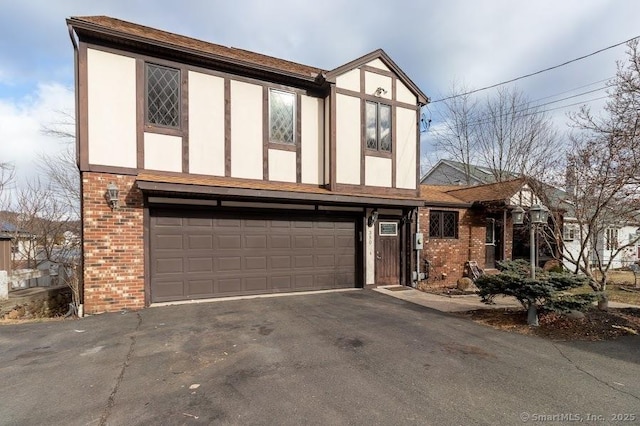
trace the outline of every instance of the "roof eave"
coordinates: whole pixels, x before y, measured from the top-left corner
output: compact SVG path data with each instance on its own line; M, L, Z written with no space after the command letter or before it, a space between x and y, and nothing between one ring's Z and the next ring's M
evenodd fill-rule
M252 69L261 72L296 80L308 84L319 87L325 86L325 76L323 70L316 74L305 75L291 72L246 61L230 58L226 56L205 52L200 50L176 45L171 43L150 39L142 36L130 34L100 25L73 18L67 18L67 24L71 26L81 40L83 36L94 37L100 39L104 39L107 37L154 47L176 52L196 58L204 59L212 62L231 65L232 67L246 69Z

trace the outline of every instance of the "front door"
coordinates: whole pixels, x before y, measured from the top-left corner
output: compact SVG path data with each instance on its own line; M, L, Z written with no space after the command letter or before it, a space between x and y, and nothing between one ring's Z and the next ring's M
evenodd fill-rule
M392 220L382 220L377 223L377 228L375 245L376 249L376 262L375 266L376 276L376 283L379 285L396 285L400 283L400 245L399 222Z
M486 224L485 254L485 268L492 269L496 268L496 226L495 219L489 218Z

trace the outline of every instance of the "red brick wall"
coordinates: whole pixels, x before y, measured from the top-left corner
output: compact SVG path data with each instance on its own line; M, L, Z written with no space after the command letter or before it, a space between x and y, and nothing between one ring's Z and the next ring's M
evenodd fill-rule
M83 213L84 299L84 311L89 314L126 309L137 309L144 307L144 249L143 226L143 198L140 191L134 187L135 177L91 172L83 172L82 176L83 192L82 197ZM114 211L108 206L105 196L107 185L113 181L120 189L119 201L120 207Z
M465 262L470 260L477 261L479 266L484 268L485 262L485 249L486 217L483 212L473 209L460 209L436 208L432 210L458 211L459 217L458 239L438 239L429 237L429 208L421 208L419 212L420 216L420 228L424 235L424 249L422 253L422 263L420 268L424 268L424 260L427 259L431 263L429 279L421 283L422 286L434 287L455 285L458 279L463 276Z

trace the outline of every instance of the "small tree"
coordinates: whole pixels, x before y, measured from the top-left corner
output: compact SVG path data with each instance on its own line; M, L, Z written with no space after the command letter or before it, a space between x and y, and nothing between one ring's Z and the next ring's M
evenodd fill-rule
M476 284L479 289L479 295L484 303L491 304L496 295L510 296L515 297L530 314L529 321L531 325L536 316L537 309L543 307L549 310L564 312L572 310L584 310L595 300L596 296L592 294L572 295L564 293L568 290L586 285L587 278L573 274L548 272L536 267L536 279L531 278L530 264L524 260L519 260L496 262L500 273L492 275L488 274L482 275L476 280Z

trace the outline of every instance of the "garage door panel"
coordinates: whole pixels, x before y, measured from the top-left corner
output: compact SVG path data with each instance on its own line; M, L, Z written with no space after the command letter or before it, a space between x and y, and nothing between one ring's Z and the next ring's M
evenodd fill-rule
M155 241L157 249L162 250L183 250L183 238L182 234L178 235L173 235L161 234L156 236Z
M183 223L183 219L180 217L168 217L164 216L166 217L158 217L154 219L156 219L155 224L157 227L170 226L176 226L181 227Z
M290 249L291 247L291 236L287 235L271 235L270 238L270 247L273 249Z
M216 270L219 271L240 271L242 264L240 256L235 256L233 257L222 257L218 258L218 264Z
M299 249L313 248L313 237L310 235L307 235L303 236L295 236L294 239L294 248Z
M184 272L183 263L183 258L174 258L164 257L155 261L156 267L156 271L161 274L167 274L178 273L182 274Z
M241 291L242 287L242 279L238 278L227 278L223 279L218 279L218 293L237 293Z
M272 256L270 257L271 263L271 268L274 269L291 269L292 266L291 257L290 255L275 255L277 256Z
M196 258L190 257L188 260L188 268L187 272L191 273L196 272L213 272L213 259L209 257L203 258Z
M186 221L187 226L194 227L212 227L213 225L213 219L209 218L188 218Z
M212 294L214 291L214 283L213 279L208 279L206 280L191 280L188 282L189 286L187 294L193 295L195 296L202 295L206 296Z
M218 244L216 248L223 250L234 249L240 249L242 246L242 239L240 235L217 235L216 238Z
M331 254L326 254L324 255L316 255L315 258L316 264L314 265L320 268L334 267L336 263L335 260L335 256Z
M287 220L281 218L265 219L215 217L212 213L189 211L160 211L152 211L150 224L151 286L151 301L156 302L199 298L338 288L355 286L356 250L354 221Z
M299 256L294 256L294 262L295 268L306 268L313 267L313 255L301 255Z
M265 271L267 268L267 260L266 256L245 256L245 269L255 271L253 270L258 270Z
M267 249L267 235L246 235L244 242L244 247L248 249Z
M315 246L318 248L334 248L335 246L335 237L333 236L317 236L316 239Z
M291 276L289 275L285 275L283 276L272 276L271 279L271 283L272 289L277 290L288 290L292 288L291 283Z
M178 299L184 295L183 281L182 280L178 281L167 281L154 283L154 287L155 295L159 300L157 301Z

